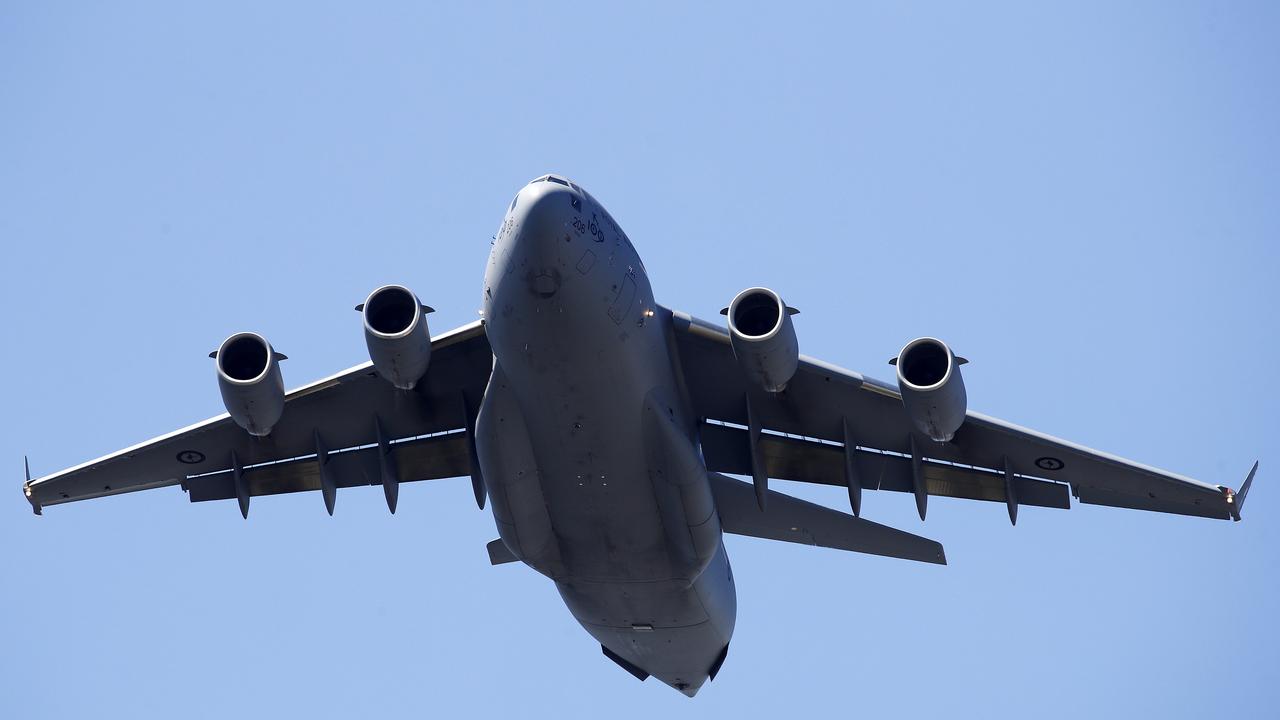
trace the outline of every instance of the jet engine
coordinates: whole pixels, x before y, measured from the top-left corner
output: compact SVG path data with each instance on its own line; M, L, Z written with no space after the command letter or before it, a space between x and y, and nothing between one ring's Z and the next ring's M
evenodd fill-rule
M908 415L918 430L937 442L950 441L965 419L967 407L967 398L959 366L968 361L959 357L943 342L934 338L924 337L909 342L892 362L896 365L898 382L902 400Z
M797 337L790 316L798 311L786 306L778 294L768 288L754 287L741 291L723 313L727 315L731 345L736 359L750 380L770 392L781 392L797 370L799 354Z
M282 415L285 403L285 393L279 361L287 358L275 351L265 338L255 333L243 332L228 337L211 356L215 359L219 389L226 409L236 423L252 435L262 437L269 434Z
M370 357L377 372L398 389L411 390L426 373L430 361L431 345L426 315L433 309L423 305L414 293L401 285L387 285L374 290L357 309L362 312L365 337Z

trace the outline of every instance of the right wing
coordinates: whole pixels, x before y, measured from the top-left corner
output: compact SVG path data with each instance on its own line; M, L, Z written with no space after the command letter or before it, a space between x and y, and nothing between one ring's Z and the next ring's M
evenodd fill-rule
M181 484L192 502L240 497L243 513L251 496L322 489L321 455L324 461L323 475L336 487L383 484L389 467L396 482L473 475L470 428L492 368L492 354L480 320L433 338L431 363L426 375L413 391L400 391L378 376L368 362L287 393L284 416L266 438L251 437L225 414L77 466L25 483L24 491L36 514L51 505ZM388 501L394 511L394 488L387 487ZM476 484L477 503L483 503L483 488ZM332 490L326 489L326 502L332 512Z
M1071 495L1086 503L1237 521L1257 464L1237 492L1104 453L971 411L951 442L937 443L917 433L905 412L897 387L803 355L798 370L784 392L770 395L748 383L734 358L726 329L679 312L672 314L672 329L693 411L706 421L702 429L703 451L709 470L751 476L752 470L748 402L761 423L760 458L769 477L841 486L847 485L846 444L853 473L861 489L915 492L922 518L928 494L1008 503L1011 520L1019 504L1069 509Z

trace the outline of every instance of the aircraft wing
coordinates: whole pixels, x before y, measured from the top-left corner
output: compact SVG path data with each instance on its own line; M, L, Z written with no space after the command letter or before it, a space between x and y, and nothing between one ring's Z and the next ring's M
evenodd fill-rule
M797 373L782 393L770 394L749 384L736 364L726 328L673 311L670 322L693 412L704 420L702 430L703 454L710 471L752 476L751 415L757 422L759 455L769 477L842 486L850 475L861 489L914 492L922 518L928 494L1007 503L1013 521L1019 504L1069 509L1071 495L1083 503L1236 520L1253 476L1252 470L1238 493L1223 485L1209 484L1107 454L971 411L951 442L937 443L917 433L903 407L897 387L802 355ZM854 448L846 466L846 443Z
M433 338L431 364L426 375L413 391L398 390L377 375L368 362L287 393L284 414L269 436L260 439L247 434L225 414L80 465L34 480L29 478L23 489L36 514L51 505L180 484L192 501L238 498L245 515L251 496L322 489L330 513L336 487L383 484L393 513L398 482L472 475L478 503L484 504L478 471L472 474L474 448L469 433L491 370L492 355L482 324L477 321Z

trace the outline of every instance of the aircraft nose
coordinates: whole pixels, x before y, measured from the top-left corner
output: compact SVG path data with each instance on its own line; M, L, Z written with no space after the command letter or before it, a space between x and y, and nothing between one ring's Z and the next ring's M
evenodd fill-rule
M581 209L581 201L576 193L564 179L553 177L529 183L521 190L516 202L516 211L522 211L522 218L527 228L543 231L558 231L571 220L575 206Z
M556 254L555 242L563 242L564 237L572 232L572 220L581 207L581 197L566 181L555 176L549 176L526 185L518 194L513 212L517 223L520 228L520 244L533 254L542 255L549 253Z
M555 176L546 176L525 186L517 195L510 213L511 219L518 228L508 261L508 272L515 271L533 293L543 299L551 298L559 291L563 278L562 269L574 235L574 222L582 206L582 195L567 181Z

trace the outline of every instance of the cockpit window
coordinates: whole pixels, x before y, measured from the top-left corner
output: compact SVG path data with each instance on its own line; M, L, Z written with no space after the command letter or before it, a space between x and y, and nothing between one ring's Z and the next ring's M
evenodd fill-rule
M509 212L513 211L516 206L519 195L517 194L513 199L511 203L509 208Z
M565 180L557 177L552 176L548 176L547 179L548 181L552 182L568 187L569 183Z

